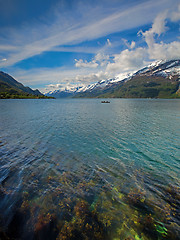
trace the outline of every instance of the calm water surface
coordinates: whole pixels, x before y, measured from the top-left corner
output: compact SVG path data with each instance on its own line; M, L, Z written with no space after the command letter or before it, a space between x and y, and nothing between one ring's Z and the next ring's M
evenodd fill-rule
M0 239L67 239L112 239L117 240L180 239L180 110L180 100L140 99L111 99L109 104L102 104L100 99L83 99L27 100L0 100L0 179L1 183L0 194Z

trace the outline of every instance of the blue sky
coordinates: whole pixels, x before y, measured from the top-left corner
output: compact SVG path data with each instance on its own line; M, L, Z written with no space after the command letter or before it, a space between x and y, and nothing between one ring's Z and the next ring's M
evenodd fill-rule
M67 88L86 85L103 79L107 79L120 74L137 70L153 61L162 59L167 60L180 58L180 5L178 0L135 0L87 0L35 0L0 0L1 11L0 18L0 70L9 73L25 85L34 88L38 88L44 92L51 90Z

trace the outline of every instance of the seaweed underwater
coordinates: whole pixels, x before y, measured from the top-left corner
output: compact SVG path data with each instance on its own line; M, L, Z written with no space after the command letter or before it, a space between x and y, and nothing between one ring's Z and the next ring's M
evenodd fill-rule
M7 239L70 240L80 239L85 240L91 239L104 240L108 239L117 240L146 240L150 239L159 240L167 239L178 240L180 237L180 188L176 186L170 185L166 187L158 186L159 194L152 194L146 184L146 180L150 181L149 176L143 172L135 170L134 179L135 184L130 184L122 177L114 182L108 181L109 177L108 169L90 169L86 166L82 166L81 171L75 172L62 170L56 171L61 168L58 165L56 170L49 169L47 170L41 166L34 168L28 169L29 174L24 173L22 186L17 192L13 187L13 182L16 176L15 174L5 180L1 186L0 193L1 200L5 202L9 199L16 204L10 206L6 214L7 209L1 207L0 224L0 239L9 240ZM46 172L42 176L41 172ZM16 172L17 168L12 170Z

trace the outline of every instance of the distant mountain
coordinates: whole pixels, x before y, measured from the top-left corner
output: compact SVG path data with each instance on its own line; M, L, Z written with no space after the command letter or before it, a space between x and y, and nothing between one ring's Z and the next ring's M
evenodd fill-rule
M38 98L45 98L45 97L38 89L34 90L28 87L26 87L22 84L17 81L12 77L6 73L2 72L0 72L0 98Z
M51 91L45 94L47 96L51 97L53 96L55 98L66 98L71 97L71 98L77 94L78 93L82 91L83 89L83 87L75 87L77 88L66 89L62 91L63 90L59 90Z
M83 87L69 91L63 91L57 90L54 92L49 93L49 96L54 96L55 92L57 99L59 96L78 97L83 97L94 98L92 97L101 98L110 98L114 97L121 98L176 98L180 97L180 92L179 88L180 80L180 60L172 60L170 61L157 61L138 71L126 75L124 74L120 74L114 78L106 80L102 80L94 84L88 85L87 87Z

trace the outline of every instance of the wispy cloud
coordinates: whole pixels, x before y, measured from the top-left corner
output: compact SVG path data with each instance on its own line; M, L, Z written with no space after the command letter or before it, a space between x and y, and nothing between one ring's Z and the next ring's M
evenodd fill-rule
M180 20L180 4L179 4L177 9L175 9L177 10L172 12L170 17L172 21L176 21L175 22Z
M98 63L94 60L93 60L89 62L87 62L87 60L83 61L82 59L78 59L80 60L75 59L75 63L76 61L75 66L77 67L92 68L97 68L98 67Z
M115 54L113 60L113 62L108 64L106 70L109 72L116 74L121 72L125 72L134 70L139 68L143 66L148 62L146 62L147 56L147 51L145 48L141 48L141 47L139 48L134 49L136 50L131 50L127 49L123 51L119 54Z
M87 62L89 61L81 59L78 59L80 60L75 59L75 66L80 68L84 67L82 68L97 68L99 66L103 67L104 66L108 64L109 60L109 55L102 53L101 52L103 51L99 51L92 60L92 61Z
M110 76L112 77L120 73L136 70L147 65L150 61L160 59L165 60L178 59L180 56L180 41L173 41L169 43L165 43L162 41L158 42L157 38L164 34L170 29L166 26L168 19L172 18L172 11L168 11L161 12L157 15L152 24L151 28L145 32L141 31L137 34L139 35L141 34L145 41L147 46L143 47L139 47L135 48L136 44L134 41L129 42L123 38L123 40L128 49L123 50L118 54L114 54L111 58L111 62L109 56L107 57L104 71L106 76ZM100 64L101 60L96 62L97 55L92 61ZM179 7L177 12L173 12L176 15L179 11ZM101 53L100 56L104 56ZM176 20L178 20L177 16ZM175 21L174 17L173 21Z
M99 52L99 50L100 52L102 48L101 46L93 47L85 46L87 47L81 46L58 46L53 48L52 47L51 51L58 52L69 52L82 53L86 53L95 54Z
M159 42L156 42L156 36L158 36L158 37L162 34L168 31L168 26L167 28L166 23L167 19L172 17L172 12L167 11L164 12L159 14L155 19L150 29L144 32L143 31L139 32L143 35L148 46L148 51L150 60L151 59L157 59L168 60L175 59L180 57L180 43L179 41L175 41L168 43L164 43L163 41ZM177 12L173 12L175 15L179 12L179 8ZM178 20L177 16L176 18L173 19L173 21Z
M83 80L85 84L88 84L93 80L87 76L95 75L99 72L98 68L96 71L92 68L87 69L85 68L78 68L72 69L64 67L58 67L56 68L40 68L27 70L17 69L11 69L10 74L13 76L25 85L27 85L35 89L37 85L60 84L64 84L73 83L71 84L80 83L80 81L82 85Z
M15 29L7 28L0 29L5 34L0 38L0 42L4 45L4 49L1 50L1 56L8 61L0 63L0 67L5 67L10 66L18 62L36 55L40 54L45 51L49 51L59 46L59 50L62 45L68 45L70 46L85 41L99 38L115 32L125 30L139 26L143 23L145 24L150 23L159 10L170 5L169 1L165 0L157 1L153 0L133 5L127 5L125 11L124 9L107 11L109 10L103 11L100 7L95 9L90 6L86 7L83 3L77 5L73 12L62 12L62 10L57 7L55 17L51 15L51 19L46 20L36 21L32 24L25 24ZM13 48L13 52L9 50ZM110 41L107 42L110 46Z
M144 32L142 31L141 31L137 34L141 34L143 35L148 46L150 49L154 44L155 40L154 38L156 34L159 36L164 32L168 29L167 28L165 24L165 21L167 17L167 11L166 11L162 13L161 13L156 17L152 26L150 29Z
M130 49L136 48L135 47L136 44L135 41L131 41L130 44L126 39L122 39L125 45Z
M30 87L44 89L44 85L46 85L45 91L57 88L62 88L74 86L79 86L87 84L112 77L120 73L137 70L147 64L150 60L157 59L171 59L180 57L180 43L178 39L168 43L160 40L161 35L166 34L168 30L166 22L169 20L176 22L180 19L180 6L176 0L160 0L158 1L153 0L143 2L139 1L135 4L119 7L118 12L116 8L102 10L98 5L95 9L87 4L87 6L80 0L77 5L72 11L63 11L57 5L47 18L45 17L30 24L24 24L17 29L11 28L0 28L3 35L0 34L0 67L8 67L8 73L13 75L17 80ZM42 53L47 51L63 52L93 53L94 55L90 61L84 60L81 57L75 60L75 65L71 68L67 67L45 68L41 68L25 70L13 68L13 65L21 61ZM106 35L137 27L139 27L143 24L153 24L147 31L143 30L139 32L140 38L144 44L140 47L134 39L128 40L119 37L120 41L114 42ZM101 37L104 37L104 44L85 47L81 43L91 40L96 40ZM115 54L111 51L122 43L126 49L121 50Z

